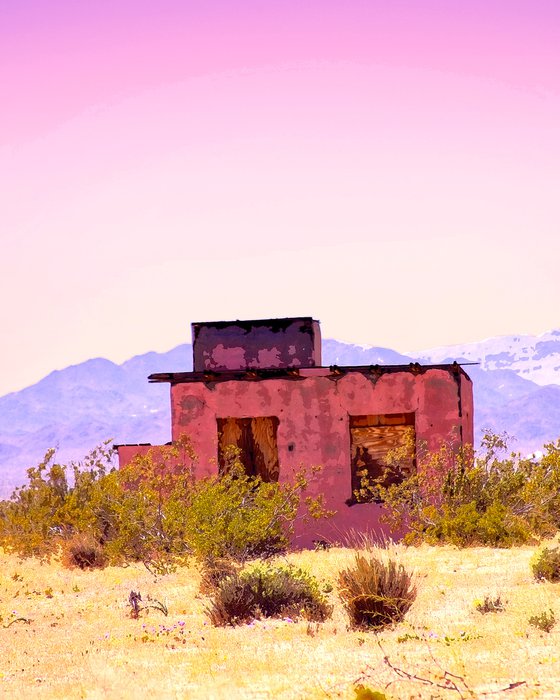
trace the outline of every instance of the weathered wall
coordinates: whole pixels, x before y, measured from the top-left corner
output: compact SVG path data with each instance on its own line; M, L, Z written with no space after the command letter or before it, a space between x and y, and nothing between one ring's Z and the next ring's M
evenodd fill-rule
M148 444L138 445L128 444L126 445L117 445L117 451L120 468L121 467L129 463L136 455L145 455L153 447Z
M461 383L461 412L463 439L464 445L474 445L474 409L473 388L472 381L461 373L460 379Z
M261 368L315 367L321 365L321 339L319 323L310 318L299 318L247 321L196 323L192 324L193 340L193 363L194 371L213 371Z
M380 506L375 504L345 505L351 494L349 415L382 414L414 412L417 441L424 441L430 449L437 449L442 441L450 441L458 446L461 441L472 440L472 384L465 377L450 370L432 368L417 372L406 370L375 375L351 370L337 376L324 368L301 370L300 377L259 380L178 383L172 386L172 440L184 434L190 435L198 459L199 476L217 472L218 437L217 432L217 418L238 417L277 416L279 420L277 438L280 467L280 481L289 481L293 472L301 466L321 465L323 469L320 478L312 487L310 494L325 493L327 507L338 511L334 518L312 527L298 527L296 544L308 545L313 538L340 539L351 529L380 531L379 518Z

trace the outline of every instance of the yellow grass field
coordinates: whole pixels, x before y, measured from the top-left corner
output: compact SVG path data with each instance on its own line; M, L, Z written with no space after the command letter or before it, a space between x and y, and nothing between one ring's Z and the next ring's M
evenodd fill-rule
M532 578L529 562L535 548L527 547L504 550L392 546L380 556L394 555L408 568L416 572L419 594L404 622L379 634L349 630L345 613L333 590L330 596L335 606L332 619L322 624L265 619L242 627L213 628L205 615L206 598L198 592L200 577L194 564L157 580L141 565L87 572L65 569L58 563L43 564L0 553L0 698L283 698L356 698L355 687L360 683L391 698L560 698L560 690L560 584L538 583ZM317 552L308 551L291 554L286 558L334 584L338 570L352 562L353 550L340 548ZM155 609L143 610L138 619L131 619L128 597L132 588L168 605L168 617ZM552 609L559 621L549 634L528 624L529 617ZM506 610L482 615L474 606L487 595L501 595Z

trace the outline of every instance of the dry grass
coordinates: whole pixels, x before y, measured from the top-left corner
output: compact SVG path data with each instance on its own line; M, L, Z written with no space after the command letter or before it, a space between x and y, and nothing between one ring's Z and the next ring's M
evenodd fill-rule
M417 571L418 596L401 625L377 634L348 630L344 611L334 591L331 595L335 608L333 618L323 624L269 620L235 628L211 628L205 614L206 598L199 593L200 575L194 565L157 580L140 566L89 571L74 570L0 554L0 697L13 698L226 698L355 698L353 688L356 681L383 691L393 698L460 698L458 691L439 688L445 671L462 677L474 694L470 696L458 680L464 697L549 698L560 696L560 627L544 633L529 625L528 617L553 609L560 618L559 584L534 581L529 563L535 549L528 547L509 550L395 547L391 553L408 568ZM335 584L339 570L352 563L353 551L334 548L328 551L293 553L288 560ZM130 618L128 599L131 589L166 603L169 610L168 618L153 608L141 611L139 619ZM508 603L499 615L480 615L475 604L487 596L499 596ZM382 660L385 654L392 665L435 684L402 679ZM525 681L524 685L502 692L509 684Z

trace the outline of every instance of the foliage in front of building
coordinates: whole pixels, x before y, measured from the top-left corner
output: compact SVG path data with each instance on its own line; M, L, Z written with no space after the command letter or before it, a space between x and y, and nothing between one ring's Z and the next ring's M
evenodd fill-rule
M172 569L183 557L193 554L201 558L224 557L242 561L285 551L289 544L296 518L306 512L311 518L326 515L321 498L305 498L304 494L311 477L301 470L290 484L268 483L244 473L237 449L232 448L225 474L197 480L193 476L193 466L196 459L188 438L183 438L175 443L137 456L122 469L115 469L112 463L112 452L106 443L94 449L81 463L56 464L54 450L50 450L39 465L28 470L29 482L15 491L11 499L0 503L0 546L25 556L49 557L62 551L64 562L81 567L98 566L99 562L116 563L141 560L154 572L161 573Z
M384 503L384 520L396 531L405 532L405 541L409 543L427 542L432 544L449 543L462 547L476 545L507 547L554 535L560 527L560 440L546 445L540 458L509 452L508 436L485 433L479 454L474 454L472 449L453 450L444 444L438 451L428 452L425 447L407 443L387 455L387 470L396 471L400 461L409 463L412 451L423 467L403 476L400 482L385 486L384 479L370 480L365 473L355 497L360 500L374 499Z

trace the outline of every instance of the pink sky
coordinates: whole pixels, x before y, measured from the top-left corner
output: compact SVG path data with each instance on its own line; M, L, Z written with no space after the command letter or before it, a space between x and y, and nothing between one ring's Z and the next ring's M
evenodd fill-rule
M322 320L324 336L408 350L474 340L505 333L540 333L559 326L560 275L560 5L555 2L365 2L88 2L3 1L0 5L0 127L1 320L9 338L1 347L0 394L21 388L52 370L99 355L118 361L150 349L165 350L188 339L190 321L310 314Z

